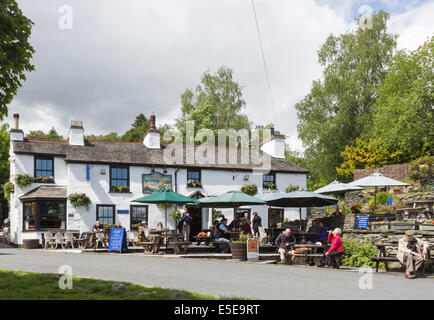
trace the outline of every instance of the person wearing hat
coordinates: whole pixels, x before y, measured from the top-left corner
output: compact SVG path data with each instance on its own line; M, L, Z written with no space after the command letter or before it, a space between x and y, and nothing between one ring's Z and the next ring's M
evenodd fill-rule
M400 262L404 265L406 265L406 269L405 278L412 279L416 277L415 273L423 266L424 260L428 252L429 247L429 243L413 236L415 234L413 230L407 230L403 238L399 240L398 247L397 257Z

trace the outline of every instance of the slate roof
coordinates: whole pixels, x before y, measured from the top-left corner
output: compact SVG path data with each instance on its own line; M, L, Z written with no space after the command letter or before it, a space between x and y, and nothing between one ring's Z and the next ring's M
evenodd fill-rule
M152 149L148 148L140 142L125 142L85 141L85 146L73 146L68 144L68 142L60 142L33 140L27 140L23 141L13 141L13 146L15 154L22 154L45 155L65 157L66 161L72 163L116 164L135 165L139 166L198 168L217 169L233 169L245 171L251 171L257 161L250 161L250 165L241 163L240 149L237 149L238 155L238 163L234 164L230 164L228 158L230 148L226 148L227 160L224 164L214 163L212 164L190 163L185 159L186 153L184 151L184 158L181 164L168 165L164 160L163 154L165 146L160 149ZM271 158L271 170L276 172L295 173L308 173L308 170L302 168L284 159ZM215 158L217 163L218 156L216 155ZM216 154L220 149L216 148ZM259 156L262 156L262 152L259 152Z
M22 200L29 200L45 198L56 199L66 199L67 197L67 188L65 187L53 186L38 186L38 187L28 192L19 198Z

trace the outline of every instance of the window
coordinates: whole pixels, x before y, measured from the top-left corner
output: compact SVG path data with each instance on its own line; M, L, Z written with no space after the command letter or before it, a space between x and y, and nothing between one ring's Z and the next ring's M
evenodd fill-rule
M148 222L148 206L131 206L130 209L131 214L130 221L131 224L130 229L133 230L138 230L138 224L142 223L142 221L146 221L147 224Z
M188 169L187 172L187 186L190 187L201 187L201 172L200 170L196 170Z
M113 192L129 192L129 168L124 166L111 166L110 169L110 191Z
M269 173L271 174L264 174L263 177L263 188L266 189L276 189L276 178L274 173Z
M23 230L34 230L59 229L66 230L66 201L49 201L45 200L43 201L39 201L23 202L23 220L24 224L23 226Z
M44 178L53 178L54 176L54 169L53 158L45 157L35 157L35 172L34 174L35 178L41 177Z
M115 206L113 205L97 205L97 209L96 220L99 220L102 225L106 226L115 224Z
M251 209L238 209L240 208L236 209L235 214L235 219L243 219L246 212L248 213L248 218L250 222L251 214Z
M269 209L269 215L268 219L269 223L269 228L276 228L278 223L283 223L284 221L284 210L282 209Z

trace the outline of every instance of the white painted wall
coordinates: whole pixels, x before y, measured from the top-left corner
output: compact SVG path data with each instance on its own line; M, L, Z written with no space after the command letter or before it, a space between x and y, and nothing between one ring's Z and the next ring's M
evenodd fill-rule
M141 205L130 201L142 196L142 174L150 174L151 167L130 166L130 193L109 193L109 165L90 165L90 179L86 181L86 164L66 163L62 157L55 157L55 184L67 186L67 195L75 192L86 193L91 199L92 203L89 208L74 208L67 201L67 228L71 230L89 231L95 223L96 217L96 204L103 204L116 205L116 218L128 231L130 227L130 214L117 214L117 210L130 210L130 205ZM243 184L256 184L262 193L262 175L239 171L207 170L201 172L203 188L199 189L204 195L221 194L230 190L239 190ZM22 232L22 204L19 197L39 185L35 183L23 189L17 188L11 199L11 208L10 215L13 241L21 245L23 238L40 238L40 232ZM15 173L27 173L33 176L34 168L34 159L32 155L15 155L11 149L11 156L15 159L11 164L11 181L15 180ZM281 192L285 192L286 187L290 185L297 185L306 189L306 174L292 174L276 173L276 186ZM177 175L177 192L188 196L198 189L186 187L187 177L187 169L179 169ZM164 225L164 210L157 206L148 204L149 226L153 229L160 220ZM251 206L252 212L257 211L264 227L268 227L268 206ZM210 216L210 209L202 209L203 220L202 224L203 228L207 228L211 225ZM285 218L296 220L299 216L297 208L285 208ZM233 209L220 209L229 220L233 219ZM172 176L173 190L175 190L175 169L169 167L167 174ZM168 228L175 228L175 223L168 218ZM303 208L303 216L306 217L306 210ZM105 174L101 174L101 169L105 169ZM161 172L164 168L155 168ZM248 181L244 180L244 176L248 176Z

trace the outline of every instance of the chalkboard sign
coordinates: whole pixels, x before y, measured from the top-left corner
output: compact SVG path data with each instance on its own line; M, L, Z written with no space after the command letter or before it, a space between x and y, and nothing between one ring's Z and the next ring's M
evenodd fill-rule
M369 227L369 216L359 216L361 217L357 217L357 220L356 225L357 229L368 229Z
M113 251L119 251L120 253L125 252L127 252L127 247L126 232L124 228L111 228L109 245L108 252Z

